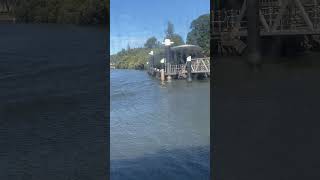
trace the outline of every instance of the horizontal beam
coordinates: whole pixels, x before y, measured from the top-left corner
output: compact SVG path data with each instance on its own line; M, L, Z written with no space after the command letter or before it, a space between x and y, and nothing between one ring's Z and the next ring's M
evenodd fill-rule
M300 35L320 35L320 30L316 30L314 31L285 31L269 32L260 32L260 36L283 36ZM245 31L241 31L236 33L233 35L243 37L247 36L247 32ZM220 39L222 33L218 33L218 32L214 34L214 39Z

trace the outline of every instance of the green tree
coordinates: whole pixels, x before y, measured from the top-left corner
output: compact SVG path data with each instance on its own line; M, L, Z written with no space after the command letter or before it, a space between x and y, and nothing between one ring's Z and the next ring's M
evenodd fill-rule
M17 2L13 4L13 13L17 20L23 22L55 23L81 24L105 24L108 18L106 18L109 11L109 0L91 0L12 0Z
M155 37L154 36L152 37L147 39L146 44L145 42L144 47L150 49L158 47L159 43Z
M203 50L206 55L209 56L210 54L210 14L206 14L200 16L196 19L192 21L191 26L190 25L191 31L188 33L187 38L187 44L192 44L200 46Z
M146 64L150 57L149 53L150 51L150 49L146 48L131 48L129 51L124 49L123 49L119 52L117 54L111 55L111 59L110 57L111 62L115 64L117 68L129 69L133 68L138 67L146 66ZM153 49L153 50L155 54L161 51L161 50L162 49L158 48Z
M183 39L180 35L176 34L173 34L171 38L170 38L173 43L174 41L174 44L172 45L176 46L185 44Z
M167 27L165 31L166 37L165 35L165 39L169 39L173 42L174 42L175 47L176 46L184 44L183 38L179 35L174 32L174 25L169 21L167 25Z

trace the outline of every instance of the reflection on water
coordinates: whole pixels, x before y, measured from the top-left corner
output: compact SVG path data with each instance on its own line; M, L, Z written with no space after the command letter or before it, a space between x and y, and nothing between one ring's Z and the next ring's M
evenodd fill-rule
M209 81L196 81L189 83L183 80L179 81L166 82L162 84L157 80L147 75L147 73L142 71L126 70L112 70L111 73L111 140L111 174L112 180L123 179L140 179L144 177L151 179L209 179L209 142L210 138L209 105Z

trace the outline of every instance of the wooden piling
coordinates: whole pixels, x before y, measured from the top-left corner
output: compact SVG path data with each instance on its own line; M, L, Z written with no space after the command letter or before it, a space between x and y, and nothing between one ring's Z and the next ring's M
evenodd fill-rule
M187 80L188 82L192 82L192 75L191 72L192 74L191 70L192 72L191 65L191 61L187 61Z
M248 29L248 59L249 63L255 66L261 64L260 51L259 45L260 43L260 39L259 16L259 1L255 0L247 0L247 9Z
M164 69L162 69L160 70L161 76L161 81L165 81L165 73Z

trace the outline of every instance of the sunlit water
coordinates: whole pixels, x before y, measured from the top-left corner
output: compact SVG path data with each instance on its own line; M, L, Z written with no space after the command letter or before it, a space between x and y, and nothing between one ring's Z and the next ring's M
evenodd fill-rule
M209 119L210 115L209 109L210 99L209 91L210 87L210 81L195 81L188 83L184 80L179 80L169 83L161 84L159 80L153 78L147 75L146 71L124 70L112 70L110 79L111 85L111 115L110 123L111 135L111 180L144 179L165 179L169 180L174 179L209 179L209 167L210 123Z

